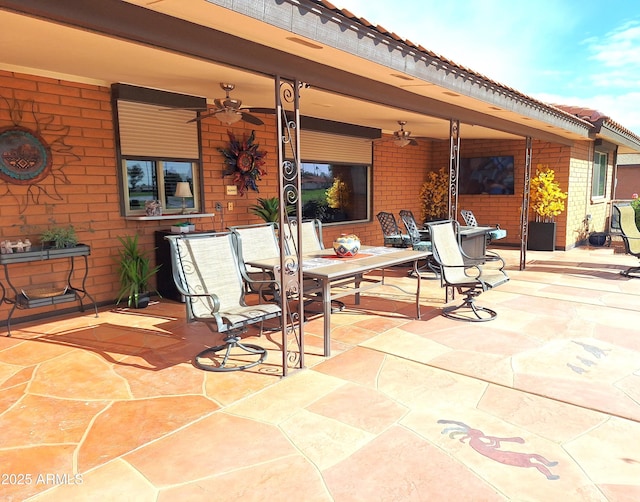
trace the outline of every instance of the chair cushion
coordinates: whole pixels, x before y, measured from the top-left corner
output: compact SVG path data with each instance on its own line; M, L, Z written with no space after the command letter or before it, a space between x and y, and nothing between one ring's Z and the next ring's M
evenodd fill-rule
M491 240L496 240L505 238L507 236L507 232L506 229L497 228L492 230L489 233Z
M410 239L408 235L396 234L384 236L384 241L386 245L399 246L406 246L410 245Z
M432 250L432 243L429 241L421 241L412 245L413 249L419 251L427 251L431 252Z

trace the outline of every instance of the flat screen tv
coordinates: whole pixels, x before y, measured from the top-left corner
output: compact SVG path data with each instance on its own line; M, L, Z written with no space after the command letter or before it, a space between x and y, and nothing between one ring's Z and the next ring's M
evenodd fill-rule
M459 181L458 194L465 194L514 195L514 156L488 156L486 157L460 158L460 164Z

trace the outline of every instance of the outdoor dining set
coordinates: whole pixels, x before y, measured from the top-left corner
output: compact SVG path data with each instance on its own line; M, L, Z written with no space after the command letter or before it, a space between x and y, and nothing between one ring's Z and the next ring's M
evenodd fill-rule
M275 223L268 223L230 227L224 232L166 235L171 248L173 279L185 303L187 320L202 322L213 332L222 335L223 341L198 353L194 359L194 366L207 371L235 371L248 369L264 362L268 351L257 344L244 342L243 336L251 325L256 325L262 331L265 321L275 320L277 327L284 332L292 321L290 303L295 302L304 307L313 303L321 304L323 328L323 356L331 355L331 316L345 308L340 298L353 297L356 305L360 303L360 294L378 286L391 286L415 296L415 318L420 320L420 290L423 273L439 278L449 301L458 291L464 298L461 304L443 307L443 315L453 319L474 322L492 320L496 315L496 311L475 305L475 298L481 293L508 281L503 260L495 253L485 249L495 227L463 226L452 220L430 222L419 228L411 211L401 211L400 216L408 232L400 232L393 213L377 214L384 236L384 246L360 245L359 240L349 254L335 247L325 248L322 235L322 223L318 220L289 221L280 227ZM386 280L384 270L396 266L408 266L410 275L415 279L415 291L410 292ZM472 245L469 249L480 253L467 254L463 244L465 236Z

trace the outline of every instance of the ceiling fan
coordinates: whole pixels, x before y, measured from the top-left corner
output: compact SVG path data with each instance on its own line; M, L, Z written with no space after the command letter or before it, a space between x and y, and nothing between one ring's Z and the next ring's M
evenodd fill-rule
M198 121L208 117L213 116L225 124L230 125L242 120L255 125L262 125L263 121L257 117L244 111L247 108L241 108L242 101L230 97L230 92L234 90L236 84L224 83L220 83L220 87L226 92L226 98L217 98L214 100L215 108L211 108L197 117L188 121L189 122Z
M405 121L397 121L400 126L399 130L394 131L393 138L380 138L373 141L393 141L397 146L402 147L409 145L414 146L418 145L417 139L423 139L411 137L411 132L404 129L404 126L408 123Z

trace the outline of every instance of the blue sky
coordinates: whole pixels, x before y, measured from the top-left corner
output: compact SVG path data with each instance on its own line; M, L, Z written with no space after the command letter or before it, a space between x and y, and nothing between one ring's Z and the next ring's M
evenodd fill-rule
M413 42L501 83L546 103L584 106L596 109L640 136L640 6L637 0L537 0L533 2L516 2L512 0L406 0L397 3L387 0L333 0L333 4Z

